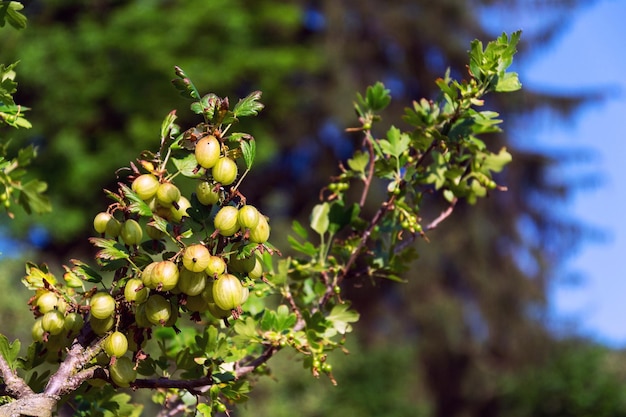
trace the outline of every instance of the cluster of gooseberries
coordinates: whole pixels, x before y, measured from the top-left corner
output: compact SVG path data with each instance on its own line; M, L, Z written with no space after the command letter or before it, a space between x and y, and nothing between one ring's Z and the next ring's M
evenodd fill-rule
M104 268L115 272L111 288L92 289L81 292L48 281L30 303L37 318L33 331L35 341L44 342L47 349L61 354L62 349L49 345L56 337L65 339L65 345L80 332L91 333L102 339L102 349L107 354L110 379L119 386L127 386L137 377L136 369L143 343L150 339L152 326L174 327L180 317L187 316L191 321L222 320L227 325L229 316L237 319L255 281L264 279L264 253L273 253L268 241L270 230L267 218L245 200L234 184L238 176L237 157L241 156L241 139L222 138L207 125L202 125L201 132L193 127L193 139L174 150L196 160L193 174L177 172L169 175L159 154L139 161L146 172L141 172L133 163L131 175L120 184L119 193L108 193L116 200L107 210L96 215L92 224L99 236L91 241L105 242L127 255L111 261L111 255L95 256ZM184 185L193 191L188 199L174 182L175 177L196 183ZM133 351L132 359L126 354Z

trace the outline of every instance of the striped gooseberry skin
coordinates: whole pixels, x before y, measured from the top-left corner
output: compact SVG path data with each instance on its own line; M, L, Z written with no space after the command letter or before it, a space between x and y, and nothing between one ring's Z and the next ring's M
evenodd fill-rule
M250 230L249 239L252 242L261 244L266 242L269 238L270 232L270 228L266 218L262 215L260 215L258 224L254 228Z
M123 241L128 245L138 245L141 241L143 237L143 230L137 221L132 219L130 219L121 224L120 235Z
M91 315L97 319L101 319L102 320L112 316L115 310L115 301L112 296L105 292L96 292L91 298L91 310L90 308Z
M211 260L211 255L208 249L204 245L200 244L193 244L185 248L182 259L183 261L183 266L188 270L194 272L200 272L205 270L209 264Z
M245 205L239 209L238 214L238 221L242 229L254 229L258 225L260 214L258 210L254 206L250 205Z
M57 310L51 310L43 315L42 322L41 322L43 330L50 333L52 335L57 335L61 333L64 329L64 315Z
M238 220L238 209L233 206L224 206L219 210L214 219L214 227L218 230L220 235L228 237L233 235L239 230L240 226Z
M243 299L244 293L243 287L239 279L235 276L231 274L222 274L213 284L212 293L215 304L222 310L231 310L241 305Z
M144 302L147 299L149 291L147 287L143 284L142 280L137 278L133 278L128 280L125 286L124 290L124 294L126 301L140 303Z
M147 265L142 273L142 281L145 286L151 289L154 289L162 291L168 291L174 289L178 283L179 275L179 270L176 264L171 261L158 261Z
M212 168L212 175L214 180L219 183L223 185L229 185L233 183L237 177L238 171L237 165L234 160L228 157L221 157Z
M196 272L191 271L185 268L181 268L180 274L177 288L183 293L189 296L196 296L202 293L206 285L207 277L206 273L204 271Z
M170 319L172 315L172 307L170 301L158 294L154 294L149 297L145 304L145 310L146 316L149 322L156 325L165 325Z
M125 335L118 331L112 333L105 339L103 347L106 353L110 356L121 357L127 352L128 348L128 341Z

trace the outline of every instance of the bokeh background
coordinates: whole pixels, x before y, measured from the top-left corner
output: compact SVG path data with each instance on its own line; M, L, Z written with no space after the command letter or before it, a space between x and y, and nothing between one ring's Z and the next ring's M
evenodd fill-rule
M35 128L13 134L16 143L33 142L41 149L33 174L47 180L55 211L49 216L23 217L1 224L5 238L0 279L6 289L0 296L2 333L28 339L32 319L23 313L27 293L19 286L25 258L47 263L55 270L72 257L89 257L93 251L86 242L94 215L108 203L101 190L115 185L115 170L133 160L141 150L155 146L162 117L177 108L181 124L197 123L171 84L174 64L183 67L200 90L236 99L256 89L262 90L266 110L240 128L253 132L259 144L257 166L244 185L245 195L272 218L274 244L284 249L292 217L305 222L319 190L358 144L358 138L344 131L356 123L352 105L355 93L380 80L392 91L393 103L383 121L402 126L402 109L420 97L435 97L435 81L449 67L455 77L464 77L470 40L489 41L504 31L524 30L514 70L519 70L524 89L518 93L489 97L486 104L500 111L506 132L487 139L493 150L506 145L515 158L498 180L509 187L472 207L458 206L454 215L417 246L420 256L402 284L383 282L346 283L345 291L363 315L345 357L341 352L332 359L339 387L312 378L283 352L271 361L273 375L261 381L250 402L234 414L242 416L538 416L626 416L626 360L619 341L626 340L625 326L603 307L619 299L620 257L594 258L588 248L612 248L623 239L619 197L625 193L606 161L621 169L623 115L609 107L619 103L624 71L617 71L624 36L619 29L625 15L622 2L579 0L339 0L81 1L24 1L30 24L26 31L1 31L0 52L3 63L20 59L18 101L32 107L29 117ZM608 5L608 12L579 29L580 20ZM431 207L423 216L430 219L440 208ZM611 296L593 290L605 285ZM608 189L608 200L599 199Z

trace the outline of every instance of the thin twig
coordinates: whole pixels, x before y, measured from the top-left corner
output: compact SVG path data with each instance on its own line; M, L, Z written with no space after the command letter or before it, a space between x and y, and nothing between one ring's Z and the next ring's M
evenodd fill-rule
M430 222L423 230L426 231L434 229L442 222L451 215L458 201L458 197L454 197L447 209L441 212L439 216Z
M280 347L272 345L266 345L264 352L261 355L244 365L238 365L235 370L235 376L237 379L253 371L260 366L265 363L275 354L280 350Z
M424 232L435 229L436 227L453 213L456 204L458 199L455 197L447 208L440 213L438 217L433 220L427 225L423 228L421 232L411 233L408 238L404 239L401 243L398 244L394 250L394 253L397 254L401 252L411 245L415 240L418 235L424 236L425 238Z
M367 176L364 182L364 188L360 199L359 206L363 208L374 176L375 160L374 150L372 141L373 141L370 130L366 131L365 141L367 145L369 154L369 167Z
M373 230L380 221L387 210L388 211L392 206L395 199L395 195L392 195L389 200L384 202L379 208L372 219L368 228L363 232L358 246L353 252L338 277L337 282L337 286L345 278L358 257L361 251L366 245Z

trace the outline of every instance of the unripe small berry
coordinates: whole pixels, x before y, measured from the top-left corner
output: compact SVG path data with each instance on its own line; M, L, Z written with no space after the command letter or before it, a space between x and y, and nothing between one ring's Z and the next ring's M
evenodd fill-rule
M128 341L125 335L119 331L115 331L108 336L104 342L103 347L106 353L110 356L120 357L124 355L128 349Z
M183 217L189 217L187 211L191 206L190 202L185 196L181 196L177 202L178 208L174 206L170 207L171 218L174 222L178 223L182 221Z
M126 300L130 302L142 303L147 299L149 291L144 285L141 279L133 278L128 280L125 286L124 291L124 295Z
M166 182L159 185L158 190L157 188L156 196L158 203L164 207L171 207L173 203L178 202L181 196L180 190L174 184Z
M143 231L141 227L138 222L132 219L128 219L123 223L121 228L120 235L122 239L126 245L138 245L141 241L143 237Z
M37 299L36 304L40 312L44 314L52 310L57 306L58 301L58 297L55 293L48 291L44 291Z
M252 242L261 244L266 242L269 238L270 232L270 228L266 218L262 215L259 216L259 221L256 227L250 231L249 240Z
M200 166L207 169L211 168L216 164L220 157L221 146L218 140L214 136L210 135L203 138L198 141L195 148L194 153L197 161Z
M218 191L214 191L214 186L211 182L202 181L204 182L199 182L196 188L196 195L200 203L204 205L211 205L216 204L219 200L220 195Z
M112 219L112 215L108 213L104 212L101 212L96 215L93 221L93 225L96 232L101 234L105 233L107 226L108 222Z
M212 175L214 180L219 183L223 185L229 185L233 183L237 177L238 172L238 168L236 163L231 159L227 157L221 157L212 169Z
M224 273L226 268L226 264L223 258L216 256L211 255L209 263L205 270L206 274L211 277L215 277Z
M159 181L154 175L150 174L143 174L134 179L131 185L132 190L143 200L146 201L154 197L159 187Z
M126 357L119 357L114 363L109 366L109 372L111 378L115 384L121 387L127 387L136 379L137 373L135 369L134 370L134 365L130 358Z
M172 314L172 309L169 301L162 296L158 294L154 294L149 297L145 304L145 310L146 316L149 322L156 324L165 325L170 318Z
M64 317L62 313L57 310L52 310L46 313L45 313L42 319L42 327L45 331L50 333L52 335L57 335L61 333L64 329Z
M201 294L204 289L206 285L207 277L204 271L196 272L189 271L186 267L181 269L178 284L178 288L181 292L190 296L195 296Z
M242 229L254 229L258 224L260 215L258 211L254 206L249 205L245 205L239 209L238 214L238 221Z
M92 316L98 319L105 319L113 315L115 308L115 301L112 296L107 293L103 292L97 292L92 296L91 301L91 309L90 311Z
M238 231L240 226L238 222L238 209L233 206L224 206L219 210L214 219L214 226L219 232L222 236L232 236Z
M243 286L238 278L231 274L223 274L213 284L212 292L215 303L218 307L224 310L231 310L241 305L243 297Z
M183 263L184 267L190 271L195 272L200 272L205 270L209 264L211 259L211 255L208 249L204 245L200 244L194 244L185 248L183 255Z
M89 319L89 323L93 331L96 335L103 335L113 328L115 321L112 315L104 319L98 319L92 315Z

